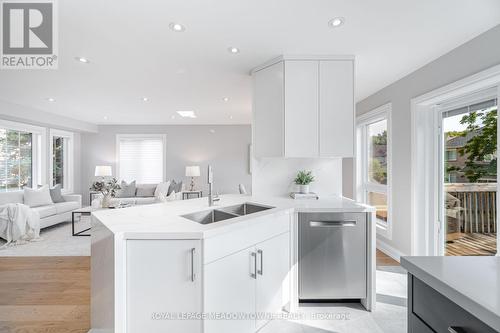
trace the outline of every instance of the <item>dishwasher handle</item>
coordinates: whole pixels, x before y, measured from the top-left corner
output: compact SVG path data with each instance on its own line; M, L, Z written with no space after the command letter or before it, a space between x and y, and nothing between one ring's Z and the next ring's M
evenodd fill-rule
M327 221L309 221L309 226L312 227L352 227L356 226L356 220L329 220Z

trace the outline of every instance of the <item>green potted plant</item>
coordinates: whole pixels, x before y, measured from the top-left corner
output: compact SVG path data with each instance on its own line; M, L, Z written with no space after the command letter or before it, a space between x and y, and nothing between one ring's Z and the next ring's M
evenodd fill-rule
M306 194L309 193L309 186L314 180L314 176L312 175L312 171L301 170L303 171L299 171L294 181L297 186L299 194L300 193Z
M103 196L101 204L101 208L109 208L111 198L116 195L116 191L121 189L120 184L119 186L118 181L115 177L109 180L105 180L95 181L90 188L91 191L97 192L102 194Z

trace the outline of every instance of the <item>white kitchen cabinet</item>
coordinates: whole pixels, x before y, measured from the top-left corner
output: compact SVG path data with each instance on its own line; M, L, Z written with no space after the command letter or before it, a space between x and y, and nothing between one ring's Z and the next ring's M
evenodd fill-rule
M204 267L204 311L208 314L227 314L244 317L237 317L233 320L204 320L204 333L236 332L241 333L253 333L267 322L266 318L257 320L256 314L271 313L279 313L289 300L289 290L288 273L290 269L290 248L289 241L290 233L286 232L248 248L208 264Z
M284 134L284 73L283 62L278 62L261 71L254 74L254 87L253 98L254 108L261 111L254 114L254 121L253 132L254 130L253 150L258 152L259 156L267 157L268 156L280 156L284 154L284 144L283 140Z
M200 313L202 309L201 266L201 240L152 240L126 240L126 293L127 333L184 332L196 333L202 331L202 322L198 320L169 320L165 316L169 314L188 313Z
M320 88L319 99L319 151L321 157L349 157L354 155L354 91L354 80L353 75L354 69L354 65L352 61L319 61L319 84Z
M352 157L354 152L354 58L347 56L322 56L290 57L284 56L273 60L253 70L254 83L253 120L254 157L296 157L303 158L326 157Z
M255 273L255 252L253 247L230 255L205 266L204 273L205 284L204 293L204 309L206 314L251 314L255 312L255 277L251 276ZM227 320L228 318L223 319L204 320L204 333L238 332L245 333L253 333L255 330L255 321L251 318L238 318Z
M290 258L289 251L284 250L290 248L290 233L285 233L256 245L257 263L256 296L256 313L279 313L289 300L290 290L288 275L290 268ZM259 329L268 321L257 318L256 326Z
M318 126L318 66L318 61L285 61L285 104L286 108L285 125L285 157L317 157L319 153Z

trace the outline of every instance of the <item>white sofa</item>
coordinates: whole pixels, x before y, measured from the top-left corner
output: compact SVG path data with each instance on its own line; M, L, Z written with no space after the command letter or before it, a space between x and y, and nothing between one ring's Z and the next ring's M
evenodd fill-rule
M81 208L82 197L78 194L72 194L70 195L63 195L65 202L51 204L49 205L31 208L39 213L40 219L40 229L67 221L71 221L72 215L72 211ZM11 203L24 203L24 191L14 191L12 192L4 192L0 193L0 205Z

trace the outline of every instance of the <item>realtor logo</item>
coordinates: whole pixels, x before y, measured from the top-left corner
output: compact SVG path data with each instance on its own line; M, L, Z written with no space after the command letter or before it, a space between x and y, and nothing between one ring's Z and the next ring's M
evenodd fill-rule
M1 63L0 67L3 69L57 69L57 34L55 12L55 2L52 0L24 2L8 0L3 0L1 3L1 17L2 21L1 26Z

